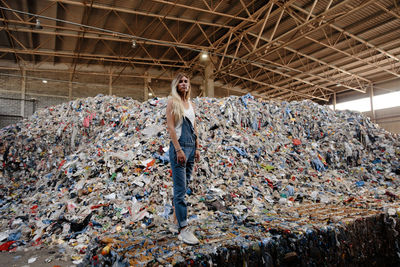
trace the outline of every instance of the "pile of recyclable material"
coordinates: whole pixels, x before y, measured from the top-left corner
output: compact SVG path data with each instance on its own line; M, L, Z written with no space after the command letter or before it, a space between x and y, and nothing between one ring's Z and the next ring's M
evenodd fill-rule
M360 113L347 111L335 111L310 101L293 102L259 101L249 95L238 97L194 99L202 160L196 164L187 194L190 226L200 240L200 244L196 246L185 245L168 230L172 220L172 181L168 153L170 140L166 128L166 99L152 99L143 103L131 99L100 95L39 110L30 118L0 130L0 251L12 251L44 246L56 247L60 251L53 257L68 258L83 266L111 265L115 266L171 264L185 265L240 264L275 266L301 262L305 265L361 264L370 262L372 256L379 264L385 259L394 263L399 252L399 218L400 138L382 129Z

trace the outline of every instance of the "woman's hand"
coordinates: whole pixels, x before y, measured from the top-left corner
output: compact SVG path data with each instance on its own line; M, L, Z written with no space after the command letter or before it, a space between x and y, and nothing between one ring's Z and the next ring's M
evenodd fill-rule
M183 165L186 163L186 158L185 154L183 150L181 150L177 152L177 163Z
M200 158L200 151L196 149L195 154L195 158L196 162L199 162Z

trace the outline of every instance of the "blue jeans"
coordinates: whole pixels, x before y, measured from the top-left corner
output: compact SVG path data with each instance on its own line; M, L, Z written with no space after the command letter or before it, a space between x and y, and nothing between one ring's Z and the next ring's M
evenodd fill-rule
M178 223L179 228L182 228L188 225L187 218L187 204L185 200L185 196L187 189L188 184L190 180L193 169L194 163L195 154L196 138L193 127L191 123L188 119L184 117L182 127L182 132L180 137L178 141L186 157L186 161L183 165L177 162L177 158L176 151L171 141L170 145L169 154L171 165L173 180L173 202L176 216Z

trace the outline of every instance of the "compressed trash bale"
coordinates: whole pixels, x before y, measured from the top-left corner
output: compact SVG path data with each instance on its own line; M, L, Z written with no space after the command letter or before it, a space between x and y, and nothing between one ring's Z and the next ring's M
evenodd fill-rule
M310 235L293 248L294 240L310 229L321 229L327 226L338 229L359 219L384 213L395 221L398 212L400 143L397 135L390 134L359 113L346 111L334 111L309 101L294 102L258 101L251 97L203 98L194 99L196 104L201 152L201 161L196 165L188 194L190 222L202 243L195 248L183 245L167 230L171 217L172 183L167 154L169 143L165 122L166 99L154 99L141 103L131 99L99 95L93 98L81 99L37 111L32 117L0 130L1 173L0 202L2 245L14 238L7 250L18 249L42 244L60 246L76 263L87 264L93 260L124 261L123 257L132 264L177 263L206 258L210 261L221 261L210 256L222 246L235 252L233 262L247 261L258 265L260 261L286 264L305 256L311 262L323 262L324 254L319 243L327 242L329 249L359 262L355 246L335 250L328 241L323 241L324 234ZM272 248L252 262L253 244L269 238L274 240ZM109 254L101 255L102 246L95 245L104 237L109 237L118 241L111 245ZM395 248L396 239L381 240L383 247ZM277 238L292 233L292 240ZM357 238L345 236L344 243ZM386 230L394 222L387 219Z

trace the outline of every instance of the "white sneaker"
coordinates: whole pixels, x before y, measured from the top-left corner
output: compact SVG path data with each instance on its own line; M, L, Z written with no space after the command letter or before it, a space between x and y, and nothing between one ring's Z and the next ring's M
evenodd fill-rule
M179 228L177 224L173 223L172 223L170 224L169 225L168 230L173 234L178 234L179 232Z
M195 235L186 227L187 228L182 229L177 238L185 243L192 245L198 244L199 242L199 241Z

